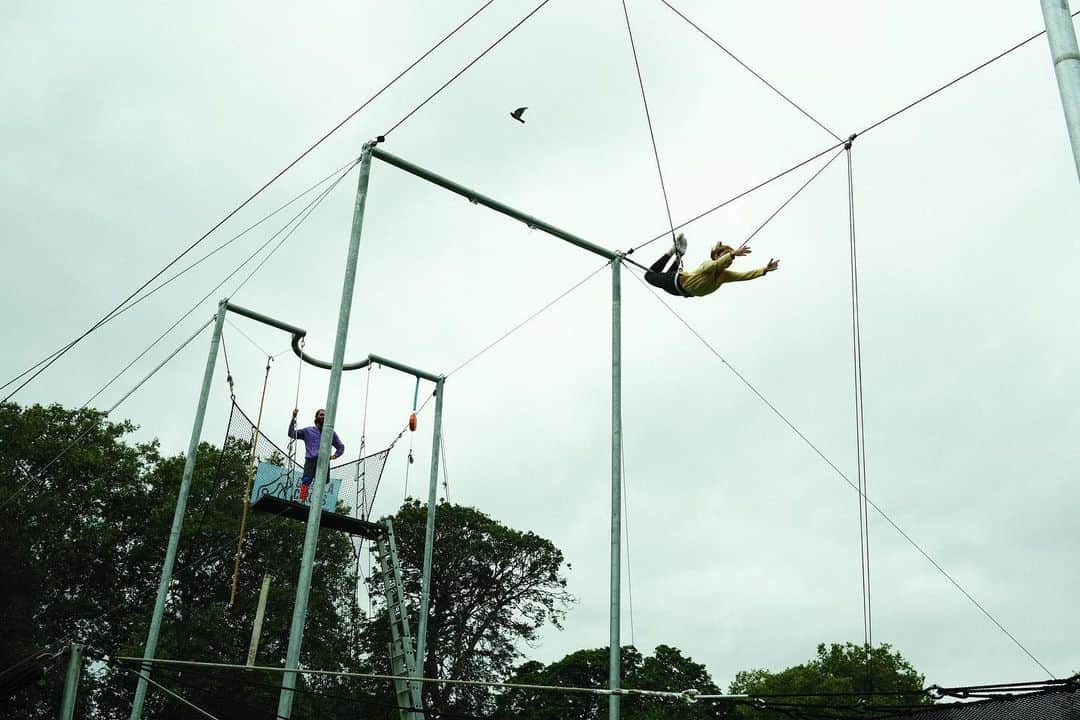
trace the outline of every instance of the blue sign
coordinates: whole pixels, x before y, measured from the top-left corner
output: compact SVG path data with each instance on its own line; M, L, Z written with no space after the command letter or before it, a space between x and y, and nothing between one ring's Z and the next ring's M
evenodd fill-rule
M263 497L269 495L286 501L299 502L299 496L302 472L298 469L289 470L267 462L260 461L255 476L250 500L253 504ZM327 483L322 506L324 511L331 512L335 511L342 480L338 478L330 477Z

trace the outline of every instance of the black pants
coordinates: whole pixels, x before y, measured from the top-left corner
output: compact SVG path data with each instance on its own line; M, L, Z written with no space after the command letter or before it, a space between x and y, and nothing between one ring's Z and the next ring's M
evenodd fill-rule
M650 268L644 275L646 282L670 294L682 297L689 297L678 284L679 262L678 256L671 253L664 253ZM665 266L670 257L672 260L671 267L665 270Z

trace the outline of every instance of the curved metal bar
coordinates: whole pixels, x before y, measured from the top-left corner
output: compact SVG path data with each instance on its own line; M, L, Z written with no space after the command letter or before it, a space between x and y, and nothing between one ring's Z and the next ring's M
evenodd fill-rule
M293 334L291 341L291 346L295 355L305 362L316 367L329 370L333 368L331 363L313 357L304 352L299 346L299 341L304 335ZM342 367L343 371L355 370L364 368L372 363L370 356L360 361L352 363L345 363Z

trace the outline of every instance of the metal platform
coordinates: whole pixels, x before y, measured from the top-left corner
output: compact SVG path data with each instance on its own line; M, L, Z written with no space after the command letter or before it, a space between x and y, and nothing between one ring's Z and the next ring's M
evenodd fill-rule
M321 520L321 527L327 528L372 540L376 540L385 533L385 529L378 524L341 514L323 510ZM310 510L310 505L282 499L272 495L264 495L251 505L252 509L303 522L307 522Z

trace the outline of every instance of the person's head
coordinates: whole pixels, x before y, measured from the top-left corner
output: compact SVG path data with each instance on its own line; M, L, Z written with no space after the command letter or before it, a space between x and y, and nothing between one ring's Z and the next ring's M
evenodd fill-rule
M734 254L734 248L731 247L721 242L717 242L710 251L710 258L715 261L717 259L722 255L726 253Z
M317 427L322 428L326 414L324 409L320 409L315 412L314 422Z

